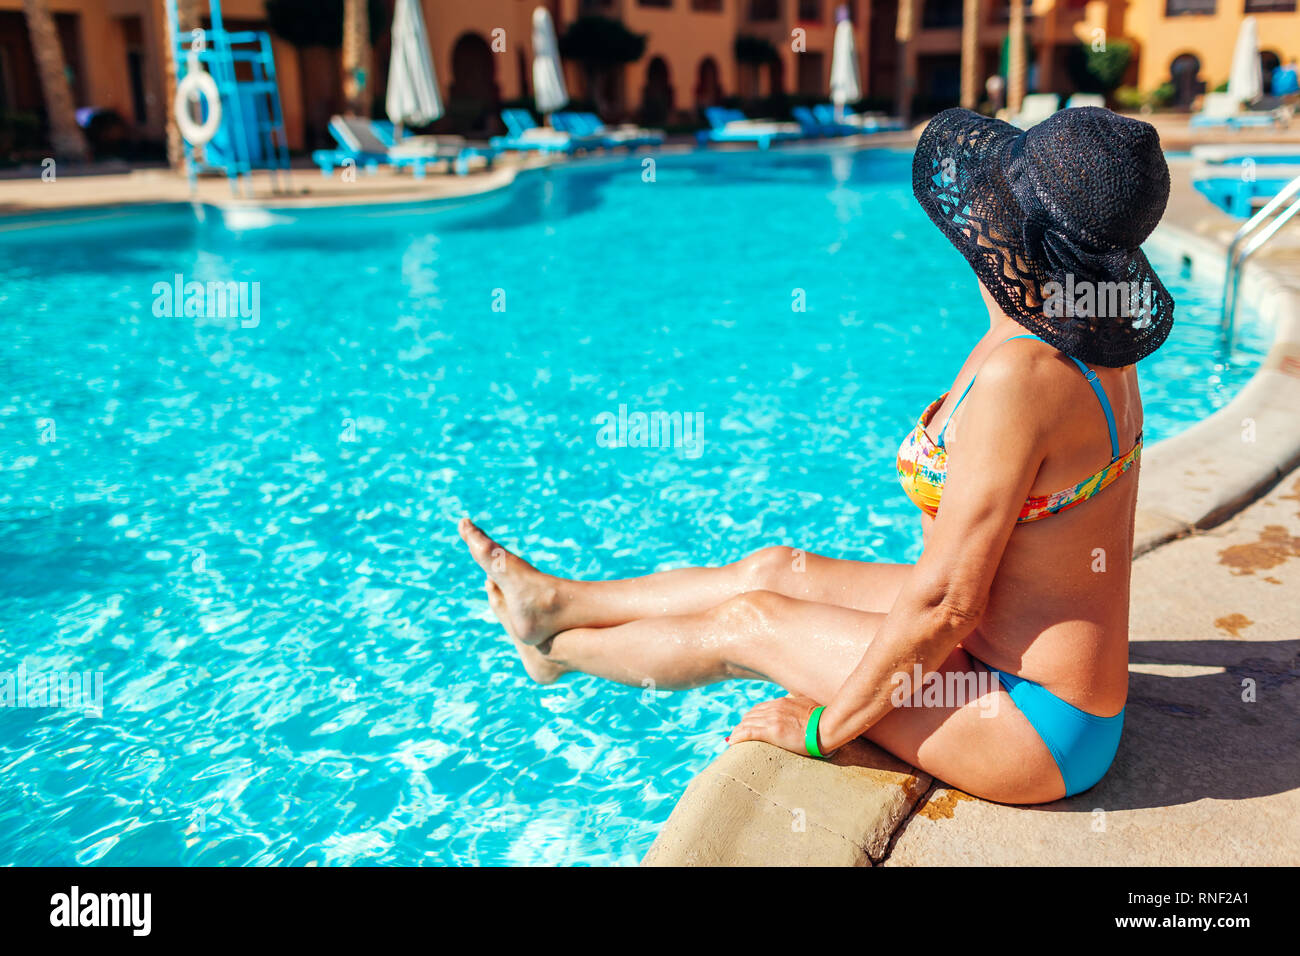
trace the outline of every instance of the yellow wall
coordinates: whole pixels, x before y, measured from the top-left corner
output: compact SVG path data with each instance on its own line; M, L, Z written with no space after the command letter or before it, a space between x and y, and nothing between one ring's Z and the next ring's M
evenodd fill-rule
M1128 4L1124 21L1124 33L1137 39L1141 46L1137 86L1145 91L1169 80L1169 65L1181 53L1193 53L1201 62L1200 76L1210 90L1228 79L1236 38L1243 19L1244 0L1219 0L1216 15L1165 17L1165 4L1159 0L1141 0ZM1257 19L1261 51L1275 51L1284 62L1289 56L1300 56L1300 12L1251 14Z
M670 9L643 7L631 0L623 5L622 20L630 31L647 36L645 53L642 58L626 68L624 77L627 107L633 109L640 105L650 62L656 57L662 58L668 66L669 79L674 91L674 105L676 109L693 108L699 65L708 56L716 62L720 84L724 93L734 91L737 81L733 45L736 33L735 10L742 0L725 0L722 11L690 11L690 0L676 0ZM577 0L569 0L565 7L576 10L570 16L576 15Z

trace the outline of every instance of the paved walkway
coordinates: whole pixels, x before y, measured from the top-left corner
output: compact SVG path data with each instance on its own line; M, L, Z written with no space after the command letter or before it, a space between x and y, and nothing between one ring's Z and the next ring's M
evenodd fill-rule
M140 168L125 172L114 170L80 175L55 173L54 181L43 181L40 168L31 168L26 176L16 173L0 179L0 216L37 214L51 211L132 204L200 201L217 205L297 206L418 201L472 194L509 183L516 170L537 161L503 157L490 172L479 168L462 177L431 170L423 179L384 168L370 174L361 169L345 179L338 170L326 178L315 166L295 168L281 180L282 192L273 192L270 174L261 170L252 174L252 199L233 195L225 176L205 176L198 179L193 195L187 178L166 168Z

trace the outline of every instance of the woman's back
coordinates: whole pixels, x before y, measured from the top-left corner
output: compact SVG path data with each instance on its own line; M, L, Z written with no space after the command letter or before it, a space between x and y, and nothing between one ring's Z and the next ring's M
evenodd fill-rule
M980 625L963 646L989 666L1025 677L1085 711L1105 717L1120 711L1126 698L1129 580L1138 469L1136 463L1101 491L1060 512L1017 525L1005 548ZM997 402L995 375L1034 376L1033 401L1021 407L997 407L1005 429L1036 428L1046 434L1045 454L1029 489L1032 497L1051 495L1079 484L1111 461L1111 438L1102 401L1072 361L1033 338L1006 341L1019 331L1011 321L995 325L974 350L929 429L936 437L941 431L951 455L960 457L963 407L949 425L948 418L973 375L981 379L987 391L974 400ZM1120 455L1132 449L1142 430L1142 413L1135 368L1093 369L1113 412Z

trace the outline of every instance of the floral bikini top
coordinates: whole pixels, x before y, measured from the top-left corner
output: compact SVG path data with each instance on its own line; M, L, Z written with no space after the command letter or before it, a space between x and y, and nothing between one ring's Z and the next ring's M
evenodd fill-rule
M915 427L902 442L897 456L897 470L904 492L924 512L932 517L937 514L947 472L947 453L944 443L944 433L974 382L973 376L949 416L936 441L931 439L925 428L947 396L946 392L927 407ZM1112 461L1099 471L1073 486L1052 494L1027 498L1016 521L1020 524L1053 515L1088 500L1129 470L1140 458L1143 437L1139 434L1132 449L1120 456L1115 418L1110 403L1093 370L1078 360L1068 356L1078 366L1097 396L1107 419L1112 453ZM1033 335L1019 335L1011 338L1039 338Z

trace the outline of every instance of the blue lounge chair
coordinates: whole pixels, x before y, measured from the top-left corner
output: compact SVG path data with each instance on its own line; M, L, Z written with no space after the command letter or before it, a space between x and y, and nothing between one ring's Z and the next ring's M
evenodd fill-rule
M836 122L826 123L818 119L810 108L806 106L794 106L791 113L805 135L813 138L834 137L859 134L862 130L849 124Z
M576 141L569 133L556 129L537 126L527 109L504 109L500 115L507 128L507 136L492 137L490 143L495 149L521 152L558 153L572 154L577 148L591 148L599 143L595 141Z
M830 104L817 104L812 109L814 118L824 126L847 126L855 133L867 133L902 130L903 126L901 120L887 118L882 115L857 113L846 108L842 116L837 115L835 107Z
M1214 204L1235 218L1249 218L1257 201L1266 201L1279 193L1287 184L1300 175L1300 166L1279 162L1260 164L1249 176L1244 175L1243 163L1215 163L1203 164L1193 171L1192 180L1195 188Z
M557 128L579 137L599 137L604 148L626 147L630 151L639 146L661 145L665 137L664 131L648 129L630 124L613 127L606 126L595 114L587 112L568 111L552 114L552 122Z
M586 124L589 132L609 136L619 140L623 145L634 146L655 146L662 145L666 138L665 130L644 127L634 124L621 124L615 127L610 127L603 123L593 112L574 113L577 118Z
M594 127L576 113L568 112L557 112L550 115L553 129L569 134L576 148L588 150L600 148L611 149L623 145L615 138L598 132L596 128L600 126L599 121Z
M467 173L470 159L482 157L490 167L497 151L485 144L472 144L459 137L413 137L396 142L392 123L336 115L331 118L329 128L338 145L336 150L315 150L311 156L325 176L330 176L335 168L343 168L350 162L356 167L372 172L383 166L411 170L416 177L423 177L428 167L444 161L460 175Z
M798 124L763 120L749 120L738 110L720 107L706 107L704 112L711 129L698 132L697 139L702 144L713 142L747 142L756 144L760 149L767 149L772 142L800 139L803 134Z

